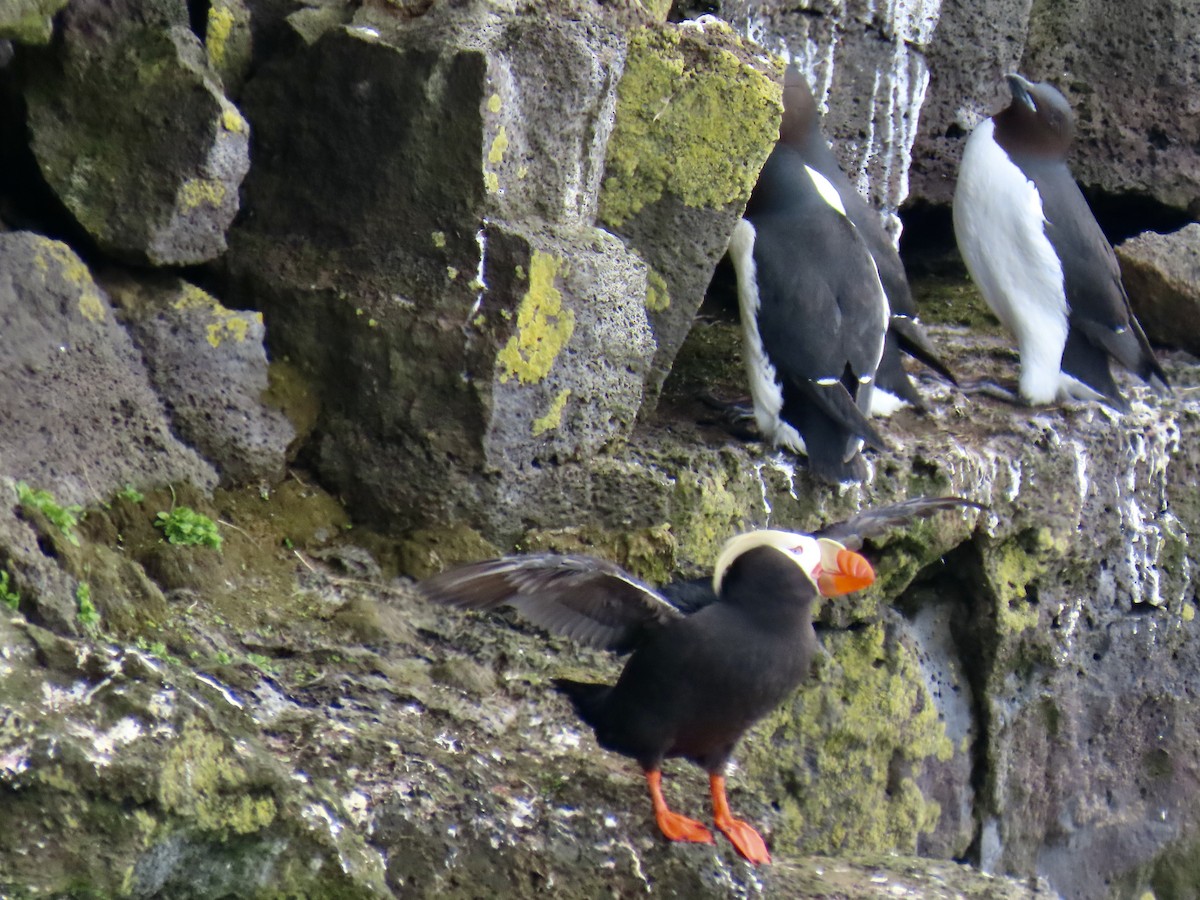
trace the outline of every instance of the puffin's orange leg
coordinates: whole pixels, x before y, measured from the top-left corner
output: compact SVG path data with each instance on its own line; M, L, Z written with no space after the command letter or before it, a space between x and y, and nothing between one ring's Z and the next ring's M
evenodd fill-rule
M752 863L761 864L771 862L771 857L763 839L749 823L732 817L727 801L724 775L710 774L710 787L715 825L731 842L740 855Z
M681 841L701 843L714 843L713 835L707 827L699 822L670 810L662 793L661 784L661 771L655 769L644 772L652 800L656 821L664 836L673 841Z

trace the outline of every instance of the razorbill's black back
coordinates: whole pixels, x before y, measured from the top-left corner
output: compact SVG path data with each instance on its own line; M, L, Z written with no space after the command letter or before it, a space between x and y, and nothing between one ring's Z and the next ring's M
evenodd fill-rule
M877 374L871 412L877 415L888 415L904 402L923 408L923 401L902 365L901 351L918 359L952 383L956 383L953 373L938 356L920 322L902 261L876 210L872 209L847 178L822 131L817 104L806 79L794 65L789 65L785 74L783 102L784 110L780 141L800 152L804 162L825 177L837 191L847 216L856 227L872 256L888 300L891 316L882 359Z
M757 423L767 441L807 456L813 473L831 482L861 481L867 474L860 452L864 443L881 450L885 442L867 419L889 317L887 299L869 251L847 215L834 185L806 162L799 151L780 140L769 157L729 245L736 271L747 368Z
M1063 95L1048 83L1032 83L1016 74L1007 76L1013 99L1006 109L977 126L967 141L955 190L953 215L956 238L965 263L990 308L1017 339L1021 359L1020 394L1030 403L1043 404L1072 399L1100 399L1123 411L1129 407L1111 375L1109 359L1113 358L1148 382L1155 378L1166 387L1166 378L1129 306L1114 253L1095 220L1065 161L1074 131L1073 114Z

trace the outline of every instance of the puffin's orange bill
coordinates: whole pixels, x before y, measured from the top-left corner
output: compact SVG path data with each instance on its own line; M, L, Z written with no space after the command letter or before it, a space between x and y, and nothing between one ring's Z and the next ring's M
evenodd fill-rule
M865 588L875 581L875 573L869 562L862 555L847 549L839 549L836 556L837 569L822 571L818 578L818 589L823 596L830 597L841 596Z

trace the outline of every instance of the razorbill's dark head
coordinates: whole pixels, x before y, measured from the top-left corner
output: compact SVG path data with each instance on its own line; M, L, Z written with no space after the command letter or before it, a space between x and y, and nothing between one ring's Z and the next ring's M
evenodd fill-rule
M1065 159L1074 138L1074 115L1066 99L1056 88L1046 83L1032 83L1016 73L1006 76L1013 98L1009 106L992 118L995 124L994 139L1011 157L1032 156Z

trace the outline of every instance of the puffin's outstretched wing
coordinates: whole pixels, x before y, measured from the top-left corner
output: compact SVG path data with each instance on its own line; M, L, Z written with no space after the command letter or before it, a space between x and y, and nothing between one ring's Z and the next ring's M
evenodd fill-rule
M955 496L933 498L919 497L882 507L866 509L843 521L831 524L816 532L817 536L841 542L847 549L860 550L865 541L881 536L893 528L913 519L926 517L938 511L962 506L982 510L987 508L985 504Z
M508 604L533 624L591 646L623 652L631 649L648 630L657 629L684 615L657 592L608 561L580 555L534 554L479 562L452 569L419 582L416 589L428 599L441 604L484 610Z

